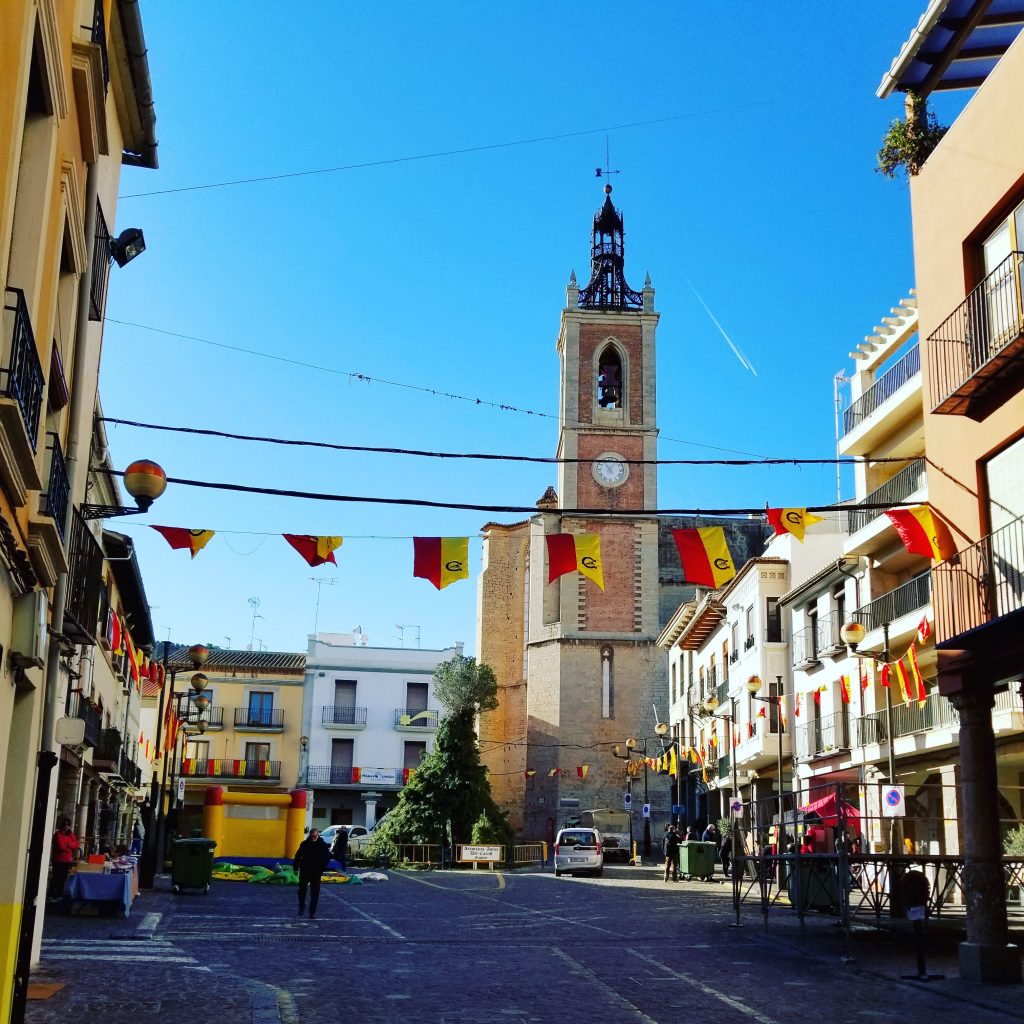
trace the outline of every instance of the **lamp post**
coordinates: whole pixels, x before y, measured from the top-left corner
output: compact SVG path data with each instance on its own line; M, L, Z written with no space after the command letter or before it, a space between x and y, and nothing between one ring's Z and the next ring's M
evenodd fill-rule
M783 810L782 803L782 796L784 791L783 776L783 721L782 710L784 694L782 676L777 674L777 697L765 696L760 696L759 693L763 687L762 680L756 675L752 675L748 680L746 685L747 691L751 699L770 705L777 704L777 727L778 741L777 764L779 796L779 821L781 827Z
M731 836L733 905L735 917L735 927L740 927L739 914L739 874L743 861L743 842L739 842L740 850L738 854L736 839L740 838L735 816L730 805L730 832ZM730 696L730 714L714 714L720 703L713 692L704 702L703 707L709 716L717 717L730 723L730 740L736 719L736 704L735 697ZM730 743L730 753L733 799L739 799L739 793L735 749Z
M859 651L858 647L866 635L866 630L862 622L852 621L841 626L840 638L848 647L853 656L863 659L870 659L881 664L888 664L891 659L889 640L889 623L883 623L883 648L880 653ZM885 687L886 705L886 723L889 783L893 785L896 779L892 698L891 685ZM897 829L897 819L892 819L892 826L890 832L890 853L895 842Z

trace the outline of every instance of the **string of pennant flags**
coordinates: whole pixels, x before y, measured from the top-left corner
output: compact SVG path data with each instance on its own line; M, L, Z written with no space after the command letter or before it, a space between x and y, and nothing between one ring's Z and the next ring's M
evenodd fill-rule
M686 582L718 590L734 577L737 571L723 526L672 529ZM413 537L413 577L429 580L439 591L459 580L468 578L469 537ZM955 554L955 545L948 526L926 505L888 509L885 513L908 551L935 560L944 560ZM548 583L569 572L578 572L604 590L604 575L599 532L547 534L546 539L549 569ZM280 534L310 567L337 563L335 553L344 544L341 536ZM776 536L789 534L802 544L808 527L824 520L805 508L765 508L765 515ZM217 534L213 530L163 526L152 526L174 550L188 550L193 560Z

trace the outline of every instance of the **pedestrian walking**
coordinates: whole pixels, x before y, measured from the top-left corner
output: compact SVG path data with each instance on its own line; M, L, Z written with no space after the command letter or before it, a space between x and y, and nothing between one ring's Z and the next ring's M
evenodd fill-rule
M663 842L664 856L664 881L668 883L671 872L673 882L678 882L680 834L674 825L667 825Z
M720 850L723 873L728 877L730 873L730 864L732 857L732 852L733 838L732 829L723 836Z
M309 918L314 920L319 899L322 875L327 866L331 855L329 847L320 837L319 829L313 828L299 846L293 859L293 866L299 877L298 902L298 916L304 913L307 888L310 894Z
M137 817L133 825L132 834L132 839L129 852L134 855L141 855L142 851L145 834L145 827L140 817Z
M699 841L699 837L695 827L692 825L688 825L686 830L685 839L686 842L695 841L693 842Z
M348 839L348 830L344 827L339 827L330 848L330 854L332 859L338 862L341 872L346 870Z
M51 863L50 900L59 901L63 896L65 885L76 854L80 849L80 843L71 826L70 818L65 816L60 819L58 829L52 838Z

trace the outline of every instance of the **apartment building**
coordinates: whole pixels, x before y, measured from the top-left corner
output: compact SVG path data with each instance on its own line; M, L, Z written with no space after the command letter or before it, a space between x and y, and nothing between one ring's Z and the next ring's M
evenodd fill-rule
M111 257L123 265L142 249L141 232L114 233L121 165L156 168L155 111L138 4L120 0L8 0L0 5L0 281L4 287L0 347L0 647L4 652L0 670L9 685L0 686L0 859L7 867L0 878L0 1019L24 1004L30 960L38 956L48 841L57 807L58 760L55 727L74 681L83 679L82 649L95 646L103 565L99 521L82 515ZM48 792L42 842L29 843L35 790Z
M1021 980L1020 951L1008 945L1002 856L1002 819L1019 819L1024 740L1019 729L998 732L993 708L1000 700L1019 699L1024 649L1024 589L1019 585L1024 558L1024 314L1021 285L1024 260L1024 123L1012 114L1024 89L1024 2L932 1L926 8L879 85L878 96L912 92L925 100L943 90L970 90L969 100L910 184L920 334L928 492L931 505L950 526L960 552L932 569L938 692L949 698L958 713L959 770L967 894L967 941L961 945L960 965L963 976L985 981Z
M369 826L396 804L399 794L424 755L431 751L442 711L434 696L433 672L437 665L462 652L461 642L443 650L373 647L361 631L346 634L320 633L309 638L302 713L303 733L308 740L304 771L305 787L313 792L312 825L322 828L330 824L356 824Z

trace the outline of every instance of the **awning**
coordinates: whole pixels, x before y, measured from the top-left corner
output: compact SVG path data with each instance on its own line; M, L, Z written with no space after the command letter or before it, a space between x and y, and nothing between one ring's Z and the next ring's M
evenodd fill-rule
M839 823L837 811L837 796L834 790L806 805L801 806L800 810L807 816L816 815L824 825L836 827ZM846 799L842 798L840 805L847 827L856 832L860 831L860 817L859 810Z

